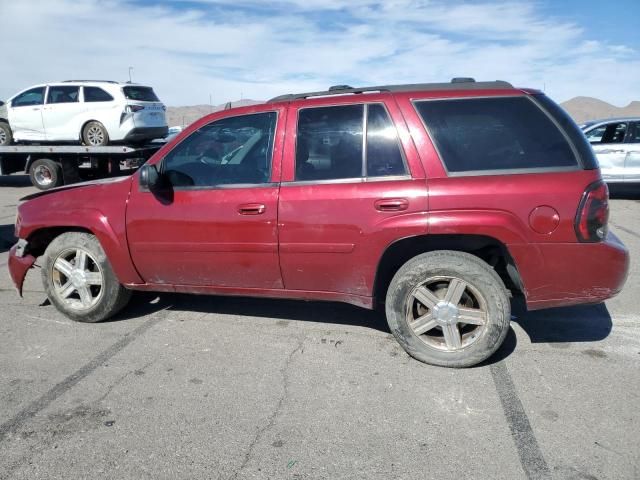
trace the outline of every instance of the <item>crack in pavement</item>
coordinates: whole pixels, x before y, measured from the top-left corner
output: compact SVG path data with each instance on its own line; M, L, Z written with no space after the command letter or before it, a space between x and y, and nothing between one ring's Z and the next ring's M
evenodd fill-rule
M168 314L168 306L164 311L165 315L152 317L117 341L86 364L60 382L55 385L48 391L32 402L11 418L0 425L0 444L6 439L9 434L15 433L18 429L61 396L67 392L92 373L100 366L109 360L140 336L157 323L165 319Z
M240 474L250 461L254 449L266 432L270 430L275 424L275 422L280 413L289 393L289 370L294 354L299 351L303 351L302 348L307 336L303 336L299 341L297 345L290 353L284 365L280 371L283 378L283 392L273 411L269 417L268 421L265 426L258 430L258 431L249 445L246 452L242 463L238 469L229 478L229 480L236 480Z

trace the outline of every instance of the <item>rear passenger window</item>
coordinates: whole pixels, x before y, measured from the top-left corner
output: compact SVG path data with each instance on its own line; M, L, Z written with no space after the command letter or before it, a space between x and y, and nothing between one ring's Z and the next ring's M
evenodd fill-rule
M97 87L84 87L84 102L105 102L112 101L115 99L111 95L102 89Z
M48 92L47 100L47 104L68 103L74 103L79 101L79 87L75 86L50 86Z
M549 117L532 101L525 97L488 98L453 100L416 101L416 108L426 125L449 172L483 171L567 167L578 166L577 158L566 138Z
M368 105L368 110L366 130L367 140L366 154L367 160L367 176L372 177L402 175L406 173L405 167L399 144L397 131L388 114L384 106L377 104Z
M379 104L369 105L348 105L302 109L299 113L296 146L296 165L295 180L301 181L375 177L406 174L406 170L398 142L397 132L383 105ZM366 149L363 144L364 134L367 140Z
M299 112L296 151L296 180L320 180L362 177L363 140L363 105L336 106L304 109Z

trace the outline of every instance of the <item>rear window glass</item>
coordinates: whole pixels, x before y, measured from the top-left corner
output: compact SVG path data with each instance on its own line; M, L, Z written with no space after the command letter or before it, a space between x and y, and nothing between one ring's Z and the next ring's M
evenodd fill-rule
M124 94L127 99L139 101L150 101L155 102L159 100L151 87L129 86L124 86L123 89Z
M585 139L583 132L565 110L544 94L539 94L534 97L543 107L556 121L561 127L570 139L579 154L582 164L585 169L594 169L598 168L598 163L595 155L589 143Z
M98 87L84 87L84 102L105 102L114 100L112 96L108 93L102 89Z
M416 108L426 125L449 172L483 171L567 167L577 166L577 160L573 150L565 137L549 117L531 100L526 97L481 98L458 100L437 100L416 102Z

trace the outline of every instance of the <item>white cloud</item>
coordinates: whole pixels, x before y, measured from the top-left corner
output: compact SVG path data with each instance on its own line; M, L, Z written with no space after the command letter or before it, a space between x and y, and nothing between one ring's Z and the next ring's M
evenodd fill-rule
M1 38L4 58L0 65L0 98L5 98L32 84L68 78L127 79L129 65L134 67L133 80L152 85L168 105L207 103L211 93L215 103L244 98L264 99L287 92L323 89L333 84L352 83L357 85L441 81L457 76L473 76L479 79L504 79L520 86L543 88L558 102L579 95L595 96L622 106L638 98L637 81L640 76L640 55L630 47L587 36L580 26L540 15L533 3L491 2L465 4L415 0L392 0L380 3L358 0L276 0L268 4L254 0L203 0L184 4L186 8L174 8L165 4L145 6L122 0L35 0L15 2L0 0Z

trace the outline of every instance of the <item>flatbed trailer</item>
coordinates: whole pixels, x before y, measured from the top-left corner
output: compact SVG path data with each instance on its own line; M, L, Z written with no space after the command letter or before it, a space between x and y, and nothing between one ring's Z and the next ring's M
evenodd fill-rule
M139 167L164 145L164 143L152 143L140 147L120 146L49 145L22 145L0 146L0 175L22 172L29 174L32 184L40 190L45 190L66 184L76 183L84 180L122 175Z

